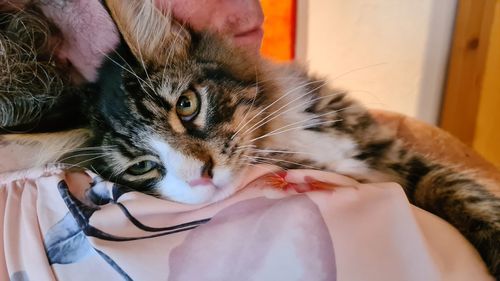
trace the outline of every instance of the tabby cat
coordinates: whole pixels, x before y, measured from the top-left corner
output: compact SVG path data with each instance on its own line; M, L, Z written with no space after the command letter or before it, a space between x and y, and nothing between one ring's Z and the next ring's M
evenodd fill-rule
M294 65L276 65L229 46L223 39L206 32L197 33L181 26L160 13L148 1L130 0L107 0L106 4L122 35L124 44L108 56L100 71L100 79L84 90L98 93L91 102L89 129L92 135L85 145L89 148L63 156L62 160L83 165L96 171L106 178L144 192L174 201L192 204L219 201L231 195L237 182L258 164L270 164L284 169L299 168L312 168L337 172L365 182L395 181L401 184L412 203L443 218L455 226L478 250L495 277L500 278L500 201L468 173L454 171L452 167L445 166L404 148L391 132L376 122L367 110L342 91L329 88L324 80L313 78L303 69Z

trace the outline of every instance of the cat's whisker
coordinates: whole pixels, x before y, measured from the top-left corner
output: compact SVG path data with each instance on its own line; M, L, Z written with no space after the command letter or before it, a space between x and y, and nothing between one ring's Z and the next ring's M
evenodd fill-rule
M95 156L98 158L106 156L106 154L101 152L97 153L83 153L71 155L61 159L58 159L58 162L64 162L71 159L76 158L82 157ZM93 158L91 159L95 159L97 158Z
M76 155L83 155L81 156L96 154L101 154L106 153L106 151L100 150L81 150L77 151L70 151L65 154L69 154L73 155L70 157L74 157Z
M256 114L255 113L254 117L246 122L243 127L245 126L255 118L261 114L265 112L265 110L266 110L282 99L306 86L316 83L324 83L321 81L310 81L308 82L302 83L296 86L295 88L291 89L290 89L282 95L277 99L262 109ZM292 100L292 102L298 99L297 97L296 99Z
M131 69L130 70L126 68L118 63L111 59L110 60L112 61L118 66L129 73L136 78L136 79L141 82L139 84L141 88L146 95L150 95L149 91L144 87L144 85L148 87L150 90L154 91L154 89L151 83L149 83L140 77Z
M56 165L54 166L59 167L62 169L70 170L76 168L78 168L82 170L86 170L90 168L89 167L85 167L78 164L63 163L57 162L48 162L45 164L49 166ZM89 169L91 170L101 178L103 178L103 177L99 172L94 169Z
M260 169L264 169L268 171L269 171L270 174L278 175L278 172L275 170L277 169L280 171L286 171L286 169L275 164L270 162L264 161L255 160L255 162L244 162L240 163L243 164L259 168ZM265 164L266 166L260 165L258 164ZM268 166L272 166L274 168L268 167L266 167Z
M258 126L249 131L246 131L245 134L249 134L272 121L273 120L291 111L293 111L302 106L307 105L319 100L324 99L325 99L339 95L341 93L336 93L328 95L319 97L318 97L311 100L305 101L304 102L291 107L286 110L281 112L274 116L270 119L268 119L264 122ZM331 114L339 111L330 111L330 112L323 114L320 115L313 118L312 119L319 117L324 115Z
M102 175L95 169L93 165L88 166L90 167L85 167L85 169L92 171L92 172L98 176L98 177L93 179L93 183L98 184L102 183L106 181Z
M143 82L140 84L144 84L146 85L152 90L154 89L152 85L140 77L136 74L128 63L126 64L131 68L129 69L125 67L121 64L115 60L113 59L107 54L103 52L100 53L116 65L136 78L141 82ZM118 55L125 63L127 61L116 51L113 52Z
M263 135L250 140L249 139L249 143L251 143L264 138L280 134L291 131L296 130L304 129L310 127L320 125L332 123L332 124L338 122L343 121L342 119L339 119L335 120L330 120L314 123L299 126L290 128L282 131L283 127L274 130Z
M283 171L287 170L274 164L273 164L266 162L256 162L258 163L256 164L250 162L246 162L248 163L243 163L247 165L256 167L268 170L271 173L276 174L276 170L275 170L271 168L260 165L257 164L263 164L271 165L278 168L278 169Z
M306 123L313 120L318 119L325 116L332 114L334 114L347 109L352 108L355 106L350 106L337 110L331 111L318 115L316 115L310 118L294 122L281 127L267 133L273 133L279 130L285 129L285 128L299 124ZM309 125L303 125L307 127L310 126L318 125L317 123L313 123ZM337 122L342 120L338 119L337 120L333 120L327 121L325 122L333 122L331 121Z
M251 149L257 146L255 145L252 144L248 145L239 146L233 150L236 152L237 152L241 150Z
M93 152L91 151L83 151L79 153L75 153L68 156L62 159L61 160L61 161L77 157L93 155L100 155L105 153L106 152L98 151Z
M101 149L106 150L104 149L109 149L117 147L117 145L101 145L99 146L88 146L84 147L74 148L74 150L86 150L97 149Z
M257 165L260 164L264 164L272 166L284 171L287 170L273 162L262 160L264 159L258 159L250 156L244 155L247 159L242 161L241 164L252 165L260 168L261 166ZM268 168L269 171L274 173L277 172L270 168Z
M237 147L239 148L251 147L255 147L257 146L253 144L250 144L246 145L241 145Z
M166 57L168 59L164 63L162 75L162 81L166 81L167 80L166 75L166 71L169 64L168 62L175 56L174 50L176 47L179 39L181 39L181 34L185 27L185 25L183 22L181 25L181 28L175 33L174 38L172 44L170 44L171 48L170 46L169 52Z
M327 83L323 81L310 81L306 83L303 83L281 95L280 96L280 97L268 105L266 106L254 115L251 119L246 122L243 126L244 127L247 125L256 118L262 114L266 110L271 107L282 99L286 98L287 96L292 94L294 92L310 84L322 82L323 86ZM305 95L304 93L301 97ZM253 128L253 125L252 127L249 128ZM299 98L294 99L295 100Z
M101 183L105 181L115 182L113 181L117 178L113 179L107 179L109 180L105 179L105 177L92 165L91 164L89 168L86 168L90 170L94 173L99 176L100 179L101 180L95 183Z
M62 168L63 169L71 169L76 167L77 168L85 169L84 167L78 166L72 164L56 162L46 162L45 164L46 166Z
M258 77L257 70L255 70L256 74L256 81L255 90L251 105L245 113L245 114L240 122L236 127L236 131L231 137L231 139L234 139L239 132L244 128L244 126L241 126L248 116L254 105L259 89L259 82ZM240 125L241 127L240 129Z
M91 150L100 151L106 151L108 150L116 147L116 145L112 145L108 146L101 146L85 147L81 147L65 149L55 151L55 153L67 153L83 151L93 151Z
M310 155L314 155L314 153L308 152L293 151L285 150L281 150L263 149L254 149L250 148L249 150L251 150L255 152L270 153L290 154L299 154Z
M104 181L108 181L114 183L115 183L118 178L123 171L119 170L115 170L115 166L114 168L113 165L108 165L103 168L99 169L95 168L91 163L89 167L82 167L78 165L79 163L75 164L70 164L73 166L92 170L95 173ZM102 175L108 171L112 171L110 175L106 176Z
M346 72L340 74L332 78L331 80L334 81L339 79L350 74L363 70L380 66L388 64L384 62L380 63L378 63L369 65L367 66L356 68Z
M313 117L292 123L286 125L267 133L273 133L279 130L284 129L291 126L299 124L306 123L313 120L318 119L325 116L343 111L352 108L357 107L355 106L348 106L341 109L336 110L332 111L328 111L328 112L313 116ZM305 127L319 125L315 123L311 123L313 124L304 125ZM341 121L343 120L338 119L337 120L325 121L328 122L336 122Z
M147 82L148 80L148 85L150 88L150 89L154 91L154 89L152 81L148 72L147 69L142 53L140 49L138 49L138 59L140 64L143 69L146 76ZM138 38L140 38L140 36L136 35L136 45L139 46L140 46L140 41L139 43ZM143 6L142 8L144 8Z
M332 124L343 121L343 119L338 119L334 120L329 120L306 124L301 125L289 128L288 128L291 124L274 130L252 140L249 141L252 142L258 139L260 139L264 137L267 137L280 134L291 131L297 130L301 130L319 125ZM296 122L297 124L304 123L303 121L299 122Z
M246 147L242 147L244 148L237 148L232 151L232 155L244 154L245 152L250 150L252 148Z
M267 160L273 162L280 162L287 163L295 165L312 169L319 169L316 167L312 166L297 162L286 160L275 158L266 157L256 156L252 156L260 160L263 159L263 160Z
M93 154L96 155L100 153L104 153L108 152L111 148L102 149L99 147L95 148L74 148L66 149L55 151L52 153L55 155L60 155L57 157L57 161L64 161L68 159L78 157L78 155L82 155L82 153L85 153L89 155ZM67 158L59 158L65 156Z
M128 72L131 74L143 83L146 84L152 91L152 85L149 85L145 80L140 77L134 72L133 68L127 60L116 50L112 51L125 63L128 68L128 69L123 66L124 65L118 64L117 65L122 67L125 70L129 70ZM109 57L108 58L109 60Z
M246 153L244 152L250 150L247 148L243 148L241 149L235 149L233 152L234 155L240 154L241 153L242 154Z
M83 160L72 165L76 165L79 166L83 164L84 163L86 163L100 158L108 156L106 155L108 154L105 154L101 155L94 157Z
M268 115L258 122L246 130L243 134L246 134L253 131L257 128L257 129L263 125L266 124L272 120L284 114L281 110L286 108L291 104L303 98L318 89L326 85L328 83L325 81L323 82L322 82L320 86L316 87L313 89L304 93L290 101L273 112ZM296 109L296 107L299 107L311 101L305 101L298 105L296 105L284 111L285 112Z
M117 170L113 170L111 174L109 176L109 181L113 181L113 182L119 177L122 172L123 174L123 171ZM105 169L105 171L109 170L110 169Z

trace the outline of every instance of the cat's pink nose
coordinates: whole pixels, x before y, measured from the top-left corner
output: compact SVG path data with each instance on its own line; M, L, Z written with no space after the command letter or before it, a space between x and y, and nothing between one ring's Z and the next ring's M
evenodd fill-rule
M213 185L212 179L211 178L203 177L188 182L188 184L192 187L198 186L201 185Z
M201 177L204 178L212 179L213 177L213 168L214 164L212 159L210 157L205 163L201 169Z
M188 184L192 187L203 185L213 185L213 180L212 182L213 174L213 160L209 157L208 159L201 168L200 173L200 178L193 180L189 181Z

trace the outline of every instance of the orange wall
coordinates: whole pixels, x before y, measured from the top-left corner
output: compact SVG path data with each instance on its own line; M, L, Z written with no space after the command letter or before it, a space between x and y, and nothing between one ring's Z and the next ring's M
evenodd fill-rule
M280 61L286 61L294 59L295 45L295 37L296 7L295 0L282 0L278 1L274 0L260 0L264 11L265 18L264 25L264 36L263 45L261 51L264 56L270 58Z

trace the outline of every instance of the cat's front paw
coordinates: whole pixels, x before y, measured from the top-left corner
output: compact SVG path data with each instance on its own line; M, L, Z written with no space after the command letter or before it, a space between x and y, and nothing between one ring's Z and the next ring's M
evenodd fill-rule
M273 173L265 176L263 181L270 187L278 189L285 191L294 191L298 193L302 193L311 191L324 190L333 190L340 185L332 181L326 181L322 178L318 178L313 175L307 175L310 174L301 169L299 173L304 173L298 177L298 171L293 170L291 171L285 171Z

